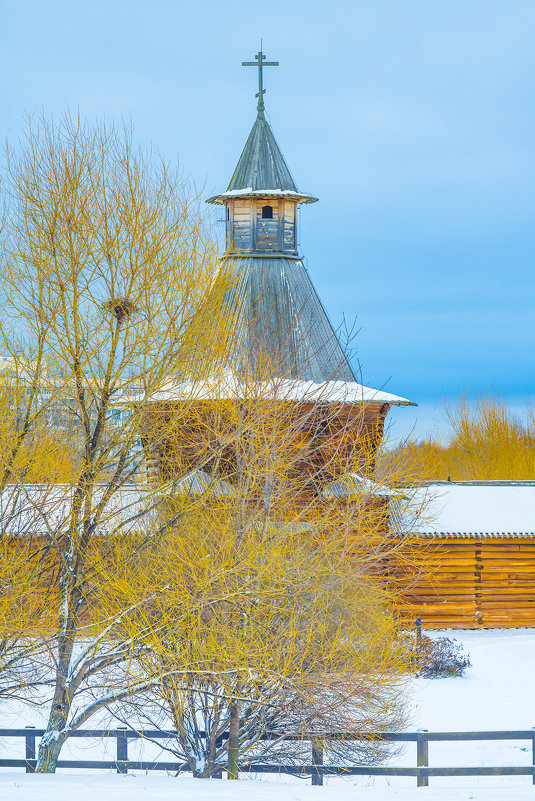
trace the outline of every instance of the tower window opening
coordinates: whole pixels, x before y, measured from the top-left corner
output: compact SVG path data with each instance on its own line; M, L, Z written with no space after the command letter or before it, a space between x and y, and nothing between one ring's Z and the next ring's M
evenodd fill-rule
M269 205L267 205L262 207L262 219L273 219L273 208Z

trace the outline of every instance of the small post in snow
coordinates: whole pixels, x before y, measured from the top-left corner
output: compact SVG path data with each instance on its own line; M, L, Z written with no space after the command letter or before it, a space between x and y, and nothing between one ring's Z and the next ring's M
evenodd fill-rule
M321 741L315 740L312 743L312 760L313 768L311 780L311 784L314 786L323 786L323 775L320 771L313 769L317 766L323 765L323 746Z
M36 756L35 733L28 733L25 738L25 756L26 760L35 760ZM35 773L35 766L27 764L26 769L26 773ZM26 726L25 728L29 730L35 729L35 726Z
M419 615L416 619L416 637L418 645L421 643L422 637L422 620L420 616Z
M426 736L428 729L419 729L417 735L417 767L428 767L428 740ZM423 776L417 775L417 787L428 786L429 782L428 776Z
M119 727L117 738L117 748L116 753L117 763L117 774L128 774L128 766L119 764L121 762L128 762L128 749L127 726Z

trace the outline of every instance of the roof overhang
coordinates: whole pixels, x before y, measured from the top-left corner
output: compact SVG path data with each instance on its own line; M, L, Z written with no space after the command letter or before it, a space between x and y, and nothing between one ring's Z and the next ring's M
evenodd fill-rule
M196 382L188 382L165 385L148 399L152 402L223 400L232 400L263 399L303 403L310 402L412 406L417 406L414 402L393 394L367 387L356 382L335 381L318 382L289 379L275 379L271 381L250 381L242 380L233 373L225 373L223 376Z
M217 204L224 204L226 201L237 198L276 198L280 197L294 200L300 203L313 203L319 200L315 196L289 190L273 189L254 190L250 187L242 189L228 190L227 192L208 198L206 202Z

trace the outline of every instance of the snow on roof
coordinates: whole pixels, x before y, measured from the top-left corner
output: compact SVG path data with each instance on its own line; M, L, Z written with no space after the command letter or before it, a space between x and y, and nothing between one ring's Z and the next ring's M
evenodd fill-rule
M484 537L504 538L511 537L535 537L535 481L520 482L431 482L412 489L411 507L423 510L417 515L404 509L396 518L397 501L392 502L393 520L397 533L416 533L420 535L457 538Z
M196 382L188 382L166 385L150 397L151 401L161 401L230 399L265 398L272 400L337 402L348 403L371 403L397 405L417 405L406 399L383 391L370 388L355 382L337 381L328 381L320 383L289 379L278 379L247 383L229 371L221 378Z
M53 485L37 484L19 485L13 484L6 487L0 494L0 531L11 536L46 536L52 533L56 535L70 526L71 518L73 487L69 485ZM118 529L125 533L136 528L140 519L151 512L157 500L155 493L136 486L117 489L106 506L105 512L95 533L99 536ZM105 491L104 487L96 489L95 494L96 499Z
M367 496L379 497L400 496L400 491L393 490L385 485L375 482L356 473L351 473L340 477L326 486L322 493L324 497L331 498L351 498Z
M229 190L219 195L210 197L206 202L211 203L222 203L225 199L237 197L285 197L292 198L304 203L310 203L317 202L318 198L308 194L292 190L276 189L269 189L255 190L250 187L242 189Z

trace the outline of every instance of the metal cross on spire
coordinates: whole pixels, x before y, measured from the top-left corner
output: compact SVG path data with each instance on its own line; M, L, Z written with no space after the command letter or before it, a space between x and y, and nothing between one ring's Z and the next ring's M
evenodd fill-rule
M260 51L255 56L255 61L242 62L242 66L254 66L258 68L259 90L255 97L258 97L258 102L257 109L259 113L263 113L264 109L263 95L266 91L263 87L263 75L262 71L264 66L279 66L279 61L273 61L271 62L265 61L266 57L262 52L262 41L261 43Z

